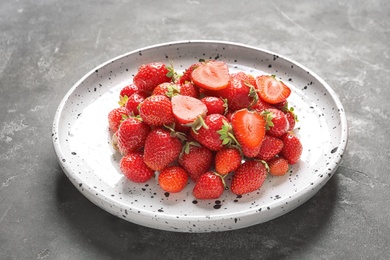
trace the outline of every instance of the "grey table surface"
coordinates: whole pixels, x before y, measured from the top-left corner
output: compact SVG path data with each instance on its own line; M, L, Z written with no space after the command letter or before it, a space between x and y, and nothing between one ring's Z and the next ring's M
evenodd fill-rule
M389 140L390 118L390 2L386 0L358 1L337 0L325 1L221 1L188 0L184 1L96 1L21 0L0 2L0 239L0 259L282 259L389 259L390 213L390 144ZM309 201L287 214L266 223L234 231L196 234L167 232L141 226L122 220L104 211L87 200L68 180L58 163L52 144L52 124L55 111L66 92L86 73L100 64L119 55L145 46L188 39L222 40L242 43L279 53L300 63L314 71L334 89L344 106L348 118L349 134L348 146L338 170L326 185Z

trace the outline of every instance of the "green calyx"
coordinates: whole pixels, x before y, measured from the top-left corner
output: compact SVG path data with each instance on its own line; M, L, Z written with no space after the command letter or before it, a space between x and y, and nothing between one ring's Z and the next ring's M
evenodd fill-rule
M202 127L206 129L210 129L209 128L205 122L203 117L204 116L200 115L192 122L184 125L190 127L191 127L195 134L198 134L198 132Z
M266 110L261 113L261 114L264 118L266 122L266 130L270 130L271 129L269 128L274 126L274 122L273 124L272 119L274 118L273 113L267 110Z

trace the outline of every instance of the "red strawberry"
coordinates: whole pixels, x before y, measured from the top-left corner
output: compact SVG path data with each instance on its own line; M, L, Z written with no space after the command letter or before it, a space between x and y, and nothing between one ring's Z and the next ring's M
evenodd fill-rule
M216 172L222 175L226 175L230 172L234 171L240 166L242 158L241 154L239 150L235 148L231 148L225 147L227 148L223 148L216 153L215 158L215 168Z
M176 137L170 134L171 132L162 128L155 128L149 133L146 139L144 147L144 160L148 167L156 171L161 170L177 159L181 151L182 147L181 141Z
M185 84L186 82L190 82L191 80L191 75L193 70L201 64L201 62L197 62L197 63L192 64L190 67L185 70L182 76L178 79L178 83L181 84Z
M139 115L139 110L138 108L141 103L147 98L146 94L142 93L135 93L133 94L127 98L127 100L125 106L128 111L128 114L131 115Z
M207 172L200 175L193 189L193 195L198 199L216 199L220 197L223 193L225 189L224 181L223 181L222 177L217 175L214 173L210 171Z
M229 85L230 79L229 70L227 64L221 61L212 60L212 61L203 62L192 71L191 76L192 82L197 86L204 89L209 90L220 90L225 88Z
M129 117L123 121L119 128L118 132L116 134L117 142L117 146L121 154L124 155L132 151L135 151L139 149L144 146L145 142L147 136L150 131L150 127L146 124L138 119L133 117Z
M183 153L180 156L178 160L178 164L186 170L192 180L196 181L200 175L208 171L213 161L213 156L212 152L208 149L202 146L194 145L190 142L186 144L187 149L184 149Z
M256 157L257 158L262 159L260 160L268 161L277 155L282 149L284 145L282 141L276 137L270 136L266 134L261 145L259 153Z
M184 96L188 96L196 98L199 98L199 89L191 82L184 82L186 83L182 83L180 89L180 94Z
M287 112L285 112L286 117L289 123L289 127L288 131L292 131L295 127L295 125L298 120L298 119L294 112L290 110Z
M265 134L266 128L265 129L266 123L263 117L258 113L254 111L250 111L247 109L242 109L233 113L231 120L232 129L235 136L245 156L250 157L255 157L259 153L262 142Z
M256 84L255 78L251 75L247 74L243 72L236 73L231 73L231 79L230 84L224 89L217 92L217 95L227 100L229 111L235 111L240 109L249 107L257 102L258 98L255 88Z
M129 97L133 94L136 93L140 92L139 91L138 87L134 84L130 84L126 86L121 89L119 98L121 99L122 98L126 96Z
M289 107L288 104L287 100L274 105L276 106L274 107L284 112L287 119L289 123L289 126L288 131L292 131L295 127L295 123L299 121L298 120L297 116L294 111L294 107Z
M289 168L289 165L287 160L282 157L275 157L273 158L267 162L269 169L269 173L275 176L281 176L287 173Z
M154 62L152 63L144 64L139 67L137 73L133 79L133 83L138 87L140 91L152 92L155 87L160 84L165 82L169 82L172 80L173 74L172 68L168 67L163 63L159 62Z
M174 193L180 192L180 191L184 189L188 182L188 175L186 171L182 168L177 166L169 166L160 171L160 172L158 176L158 183L163 190L167 192Z
M260 188L263 184L267 176L267 171L263 163L259 161L253 160L249 160L240 165L233 175L231 185L231 191L235 194L240 195L248 193L256 190Z
M264 111L265 110L272 108L275 108L272 105L268 103L261 99L258 99L258 102L252 106L252 110L253 109L259 112L260 113Z
M170 100L168 97L161 95L154 95L147 98L140 104L139 109L139 113L141 117L144 122L151 126L160 126L172 124L175 120L172 111L172 105Z
M178 94L180 91L180 85L172 82L166 82L160 84L155 87L152 93L152 95L164 95L168 97L170 97L174 95L174 94Z
M115 108L108 113L108 117L109 129L112 133L115 133L119 128L119 126L124 119L128 117L128 112L126 108L122 107L117 107L119 108Z
M277 137L279 137L286 133L289 128L289 123L285 115L281 110L275 109L268 109L263 112L263 114L266 118L267 127L267 134Z
M207 96L203 98L202 97L201 102L205 104L207 108L207 115L214 114L220 114L224 115L227 111L227 104L223 99L212 96Z
M289 164L293 164L297 163L300 158L302 153L303 147L300 141L293 133L289 132L285 133L280 139L284 142L284 146L280 153L281 156L288 160Z
M172 106L172 111L175 118L179 124L184 125L188 125L194 127L195 130L197 130L204 125L203 117L207 114L207 106L198 99L188 96L178 95L174 95L171 100Z
M145 182L149 180L154 176L154 172L152 169L148 168L146 164L144 162L142 153L138 152L131 152L124 156L120 161L120 168L123 174L130 180L137 183L141 183Z
M196 132L192 129L190 133L193 138L201 144L207 148L213 151L220 150L223 146L223 141L220 137L219 131L221 130L224 123L228 121L226 117L222 115L218 114L212 114L205 117L204 121L207 127L202 127Z
M291 93L291 89L281 81L277 80L275 76L275 75L263 75L256 77L256 82L258 90L259 96L260 98L270 104L276 104L284 101L288 98Z

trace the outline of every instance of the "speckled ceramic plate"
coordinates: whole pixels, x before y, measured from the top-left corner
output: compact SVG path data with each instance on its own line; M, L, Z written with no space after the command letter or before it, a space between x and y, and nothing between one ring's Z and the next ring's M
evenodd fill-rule
M342 105L333 90L314 73L301 65L282 56L267 51L236 43L208 41L184 41L151 46L128 53L113 59L92 70L73 86L63 99L56 113L53 126L53 143L61 166L68 177L81 193L98 206L114 215L134 223L158 229L183 232L205 232L232 230L265 222L287 213L311 198L329 179L337 169L347 143L347 125L346 118ZM289 99L290 105L294 106L299 118L295 131L301 140L304 148L301 160L283 177L269 177L259 190L243 196L236 196L227 190L219 200L197 201L192 195L193 183L189 184L180 194L169 194L162 192L155 179L143 184L135 184L125 179L118 167L120 156L111 148L110 137L108 130L107 113L117 105L120 88L131 82L140 64L156 61L173 62L176 70L183 70L200 59L217 59L227 62L231 71L245 71L254 75L265 73L272 73L289 85L293 91Z

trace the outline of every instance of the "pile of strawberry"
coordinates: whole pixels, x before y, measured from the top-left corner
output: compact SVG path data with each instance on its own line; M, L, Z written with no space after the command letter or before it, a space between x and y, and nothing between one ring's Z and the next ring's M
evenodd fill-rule
M228 187L225 181L226 176L231 176L230 190L235 194L240 195L260 189L268 174L280 176L287 173L290 165L298 162L302 152L302 144L293 132L296 120L293 108L288 108L287 100L292 90L273 75L261 75L256 77L244 72L230 72L226 63L216 60L199 61L189 67L180 76L172 67L158 61L140 66L133 79L133 83L121 88L119 106L108 113L108 119L114 147L123 155L120 161L120 169L129 180L139 183L145 182L155 177L163 190L170 193L180 192L191 180L195 182L192 194L198 199L218 199Z

